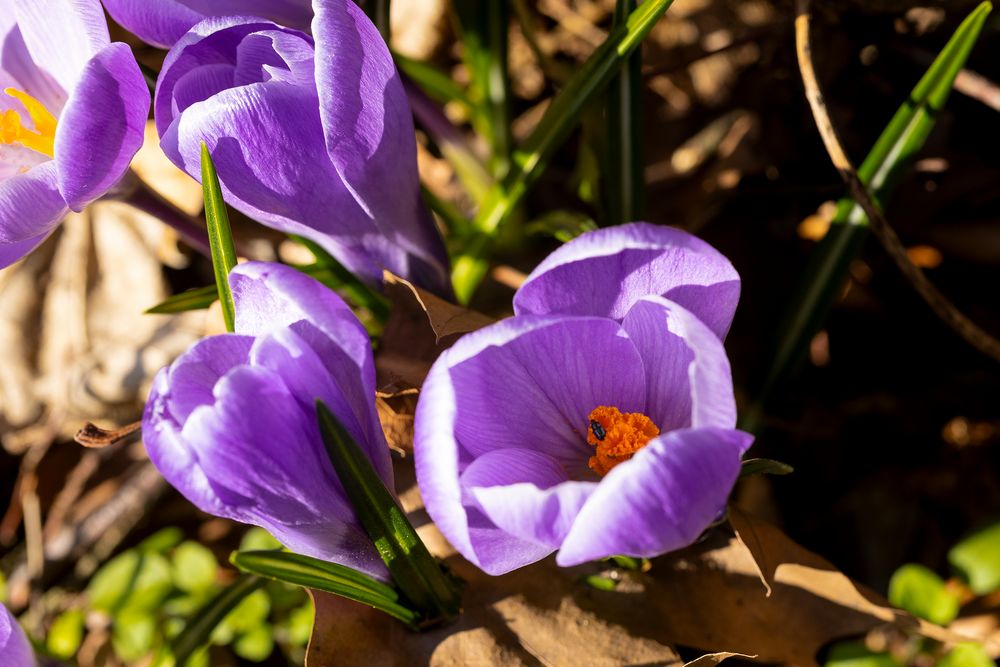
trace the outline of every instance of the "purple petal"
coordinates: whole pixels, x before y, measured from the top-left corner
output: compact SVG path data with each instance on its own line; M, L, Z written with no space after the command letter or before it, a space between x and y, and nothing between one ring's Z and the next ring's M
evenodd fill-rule
M122 178L135 154L142 145L145 125L150 106L150 95L142 74L129 47L121 42L109 45L88 62L81 72L77 85L73 88L57 129L55 147L60 189L70 208L77 211L102 196Z
M31 57L17 22L16 12L0 13L0 75L3 87L13 87L29 94L41 102L44 106L55 114L65 103L67 94L52 77L38 66Z
M646 297L635 304L621 324L643 359L647 384L647 413L662 431L691 427L735 428L737 415L730 366L723 344L701 320L680 305L661 297Z
M14 8L24 41L36 65L47 71L68 92L74 89L87 62L111 43L103 10L99 0L49 0L43 3L36 0L13 0Z
M447 261L443 245L432 220L421 203L412 117L404 88L387 47L378 31L365 14L355 3L341 0L314 0L315 17L312 24L318 54L316 79L326 146L331 159L348 190L381 233L404 252L394 257L396 264L387 267L439 292L448 289ZM393 196L386 196L387 187L391 189Z
M104 0L104 5L115 21L147 43L164 48L172 47L192 27L207 16L250 15L269 19L286 26L307 29L313 12L309 0L182 0Z
M709 428L672 431L653 440L629 461L615 467L602 481L579 513L557 556L558 565L570 566L614 555L652 557L690 545L722 512L739 473L741 456L752 440L751 435L735 430Z
M209 337L199 341L180 356L169 368L168 375L164 380L163 387L170 390L164 393L165 406L169 411L169 415L177 424L183 424L194 410L201 405L211 405L214 401L213 389L216 383L234 367L248 363L254 340L251 336L230 334Z
M528 317L507 320L464 337L442 357L456 390L458 413L453 428L464 450L475 457L495 449L529 447L558 459L571 474L586 470L592 448L586 443L589 413L599 405L613 405L625 412L642 411L645 404L645 379L640 357L617 323L599 318L558 318Z
M68 208L58 190L56 166L54 162L49 161L0 182L0 248L0 268L15 261L35 247L53 230L68 212Z
M392 488L391 463L375 407L375 372L369 336L355 315L339 296L317 281L292 268L278 264L251 262L236 266L230 276L237 313L236 331L257 337L287 328L316 354L323 367L322 374L334 383L334 388L324 393L309 393L310 409L315 398L323 398L368 454L381 477ZM259 361L276 368L289 383L302 381L281 370L273 359L266 360Z
M0 603L0 663L8 667L33 667L37 664L30 644L23 630L9 611Z
M552 547L501 531L482 510L497 511L492 490L481 497L464 492L460 477L477 458L508 449L530 449L561 465L564 479L588 473L587 462L593 450L585 443L589 412L599 405L616 405L627 412L643 409L645 380L637 352L614 321L595 318L524 317L507 320L463 337L439 358L425 381L416 414L414 446L417 476L427 509L445 536L467 559L491 571L507 571L543 557ZM544 493L534 499L551 517L571 514L574 495L583 491L569 487L550 500ZM524 525L513 515L503 515L507 526Z
M601 316L621 320L636 301L648 295L664 296L682 305L704 321L720 338L724 338L734 315L740 292L740 277L726 258L705 242L681 230L644 223L633 223L586 233L559 248L545 259L531 274L514 297L515 314L557 314Z
M469 506L481 511L498 532L495 543L504 545L498 553L480 547L477 551L480 568L492 575L502 574L540 559L558 548L569 531L581 508L598 485L593 482L569 481L565 471L557 461L541 453L527 449L504 449L491 452L479 457L468 466L461 478L462 487L470 498Z
M18 261L32 252L48 238L49 232L37 237L13 243L6 243L0 242L0 270Z

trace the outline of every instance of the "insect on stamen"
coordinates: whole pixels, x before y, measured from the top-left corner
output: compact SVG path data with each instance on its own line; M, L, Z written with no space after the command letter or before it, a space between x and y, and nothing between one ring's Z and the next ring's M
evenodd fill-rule
M607 435L605 429L599 422L595 420L590 420L590 427L592 431L595 438L599 441L603 441Z

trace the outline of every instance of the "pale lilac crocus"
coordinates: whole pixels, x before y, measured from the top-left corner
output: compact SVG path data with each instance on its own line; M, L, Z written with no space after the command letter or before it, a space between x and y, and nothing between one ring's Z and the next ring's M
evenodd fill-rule
M150 105L150 94L129 46L111 42L99 0L0 0L0 32L3 42L0 52L0 269L18 260L44 241L69 211L80 211L91 202L105 195L122 179L134 154L142 146L143 132Z
M205 18L237 15L242 16L257 16L292 28L308 29L312 16L311 0L103 0L106 9L115 21L147 43L163 48L170 48L191 28Z
M322 399L367 454L387 487L393 489L389 453L375 408L375 373L368 334L349 308L336 294L306 275L280 264L248 263L237 266L230 275L236 309L235 332L203 339L156 376L143 419L143 437L151 460L167 480L196 506L208 513L265 528L289 548L300 553L349 566L382 579L389 578L382 561L358 521L326 454L317 423L315 400Z
M463 556L491 575L504 573L558 552L557 563L568 566L615 555L651 557L689 545L723 512L752 436L735 429L736 412L730 366L717 330L727 330L732 315L735 272L722 256L681 232L639 261L629 254L639 232L648 242L657 230L627 225L578 239L556 253L580 261L564 290L587 290L587 295L568 295L558 303L591 310L589 314L521 314L463 337L437 360L423 386L416 414L414 449L418 481L426 507L440 530ZM718 301L696 291L679 291L689 307L661 295L687 283L708 288L722 284ZM544 275L560 262L545 261L532 280L559 278ZM685 262L686 251L700 258ZM626 302L619 310L607 306Z
M389 52L378 31L361 9L346 0L313 0L312 35L260 19L235 16L205 19L180 39L167 56L157 86L155 117L163 151L175 164L200 180L200 145L205 141L216 165L226 200L245 214L280 231L302 235L318 243L356 275L379 284L385 268L437 293L448 293L450 284L444 245L420 196L413 122L405 93Z
M33 667L37 664L30 644L23 630L10 612L4 605L0 603L0 665L7 667Z

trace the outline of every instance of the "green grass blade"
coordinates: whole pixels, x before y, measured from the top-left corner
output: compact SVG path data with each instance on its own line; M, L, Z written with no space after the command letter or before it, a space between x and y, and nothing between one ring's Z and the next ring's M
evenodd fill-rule
M227 330L231 332L235 331L235 307L228 277L230 272L237 262L236 252L226 206L222 194L221 187L216 169L206 144L202 141L201 154L202 182L205 204L205 216L211 251L213 267L219 297Z
M408 625L415 626L421 617L420 613L403 604L397 591L367 575L341 565L293 553L281 551L237 551L230 556L231 563L243 571L263 577L338 595L370 606L384 612Z
M317 401L317 412L322 437L332 464L359 519L386 564L395 583L411 603L426 613L429 621L451 618L460 611L460 597L456 586L443 572L440 566L427 549L357 443L353 440L330 410L321 401Z
M464 60L469 70L471 79L470 96L474 104L473 123L478 133L488 141L490 148L490 158L489 165L494 176L501 178L509 171L512 145L510 110L509 106L510 86L508 67L508 32L510 23L509 0L456 0L454 7L460 24Z
M367 308L379 321L384 323L389 313L389 304L387 300L349 271L318 244L306 238L295 235L289 235L292 239L304 245L316 258L316 263L305 268L305 272L316 278L332 289L342 289L355 305Z
M492 189L482 204L474 222L482 238L474 238L454 262L453 282L459 302L466 304L487 271L490 245L499 228L511 215L540 176L549 160L570 134L584 110L608 85L656 23L672 4L672 0L646 0L633 11L624 22L613 28L608 38L590 57L555 97L536 128L513 155L513 165L504 180Z
M644 180L641 129L642 59L641 48L637 50L627 61L609 87L606 118L608 159L604 174L607 185L607 225L617 225L641 219L644 193ZM614 25L620 25L636 7L636 0L618 0L614 16Z
M266 582L262 579L252 575L244 575L222 590L211 600L188 620L181 632L170 642L170 652L178 667L182 667L190 656L199 649L208 644L212 633L228 614L246 597L261 587Z
M447 74L428 64L394 52L393 57L398 68L405 76L416 84L427 95L432 99L441 104L456 102L462 105L467 111L471 112L473 107L464 89Z
M800 362L811 339L823 324L847 278L850 265L860 253L868 234L867 219L851 198L839 201L836 215L828 233L814 251L795 295L781 320L776 348L763 385L757 396L757 403L745 416L743 427L755 431L765 403L773 390ZM887 200L899 176L926 141L960 71L979 36L993 5L984 1L963 21L944 48L890 121L859 169L859 176L880 203Z
M145 314L172 314L209 308L218 298L218 289L213 285L200 288L194 288L172 296L160 303L146 310Z
M795 471L792 466L776 460L761 458L746 459L742 462L739 477L741 479L751 476L760 474L777 475L785 475L790 474Z

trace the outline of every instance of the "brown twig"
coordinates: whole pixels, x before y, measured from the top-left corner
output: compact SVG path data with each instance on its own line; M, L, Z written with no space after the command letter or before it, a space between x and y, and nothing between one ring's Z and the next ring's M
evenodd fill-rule
M105 430L89 422L75 434L74 439L80 445L90 448L103 448L125 440L140 431L142 424L140 420L120 428L111 430Z
M935 313L942 320L971 345L996 361L1000 361L1000 342L982 329L965 315L942 293L930 282L921 270L911 262L902 243L862 181L843 148L836 130L830 118L813 65L810 38L810 0L797 0L795 26L796 48L801 76L808 102L829 157L847 186L852 197L868 217L871 230L904 276Z

